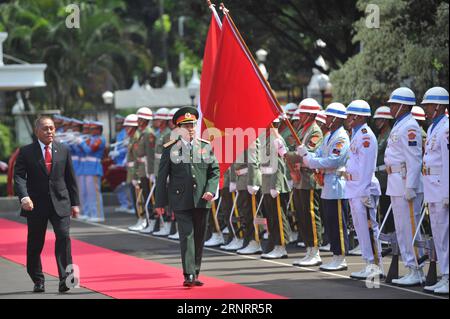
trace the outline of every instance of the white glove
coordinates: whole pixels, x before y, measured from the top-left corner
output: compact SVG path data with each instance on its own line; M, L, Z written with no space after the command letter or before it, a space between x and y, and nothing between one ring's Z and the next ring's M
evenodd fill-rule
M443 203L444 207L448 208L449 206L449 198L448 197L443 199Z
M412 200L417 196L415 191L413 190L415 189L410 188L406 188L405 191L405 199L408 201Z
M275 189L271 189L270 192L271 196L274 198L275 198L279 196L279 191Z
M297 147L297 154L302 157L306 156L308 153L307 147L305 145L301 145Z
M134 187L138 187L139 185L139 181L134 179L131 181L131 182Z
M361 200L364 205L365 206L369 208L374 208L374 202L373 202L371 197L369 196L365 197L362 197Z
M250 194L251 195L256 194L258 191L260 187L258 186L253 185L249 185L248 184L247 189Z
M1 161L0 162L0 171L6 171L8 168L8 166L5 162Z
M235 192L236 190L236 183L234 182L230 182L229 189L230 192Z
M155 174L150 174L149 178L153 185L155 183L156 179Z

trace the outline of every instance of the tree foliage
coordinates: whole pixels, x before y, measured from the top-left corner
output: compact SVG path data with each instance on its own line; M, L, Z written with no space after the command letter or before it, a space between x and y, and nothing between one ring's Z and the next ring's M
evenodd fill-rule
M87 106L93 107L102 103L101 94L106 90L123 88L135 72L145 72L151 69L151 56L146 48L146 30L141 24L122 18L121 13L126 8L124 2L119 0L99 0L95 2L83 2L79 4L80 12L80 28L67 28L66 19L70 13L65 10L70 1L64 0L56 0L34 1L19 0L0 5L0 28L9 33L5 46L9 54L31 63L47 63L46 78L47 88L33 90L33 100L40 108L58 108L69 114L80 111Z
M410 86L415 92L419 100L427 89L433 86L438 85L449 88L449 5L447 1L432 0L428 1L410 0L358 0L358 7L362 12L370 2L376 4L380 7L380 28L367 28L366 19L362 18L353 25L357 31L352 42L361 44L362 50L348 61L338 70L331 73L331 80L333 84L333 93L336 99L347 102L357 98L366 99L376 104L384 103L392 90L402 85Z

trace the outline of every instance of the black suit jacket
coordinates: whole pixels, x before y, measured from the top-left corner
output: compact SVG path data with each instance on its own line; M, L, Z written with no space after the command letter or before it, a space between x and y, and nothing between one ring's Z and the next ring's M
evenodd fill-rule
M19 199L29 196L33 202L34 208L31 212L22 210L21 216L27 217L31 214L36 215L44 215L48 214L54 209L57 214L62 217L71 215L71 207L79 205L78 189L75 175L73 169L70 151L66 146L55 142L52 143L52 167L50 175L47 171L39 142L37 141L21 148L16 162L14 172L15 192Z

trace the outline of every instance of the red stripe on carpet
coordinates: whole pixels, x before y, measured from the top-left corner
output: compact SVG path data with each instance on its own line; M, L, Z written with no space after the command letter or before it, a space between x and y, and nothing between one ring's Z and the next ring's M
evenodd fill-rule
M80 285L88 289L93 290L112 297L122 299L139 299L143 298L174 299L279 299L284 297L237 284L210 277L201 276L201 280L206 284L202 287L186 288L182 286L182 270L177 268L127 255L80 241L72 238L72 252L74 264L78 265L80 272ZM0 256L19 264L26 265L26 249L27 225L0 218ZM46 243L41 256L44 272L54 276L58 276L54 252L55 237L53 231L48 231L46 237ZM28 276L25 271L23 276Z

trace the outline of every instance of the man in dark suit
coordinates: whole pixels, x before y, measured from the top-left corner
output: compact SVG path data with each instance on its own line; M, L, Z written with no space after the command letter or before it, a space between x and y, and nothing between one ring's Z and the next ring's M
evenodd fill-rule
M183 107L173 115L173 123L179 127L180 137L165 144L160 163L156 183L156 195L155 212L160 216L164 213L164 209L169 203L174 212L178 226L184 277L184 286L190 287L204 285L198 279L201 263L204 242L206 233L208 214L214 195L218 191L219 171L217 161L211 149L209 142L195 137L195 131L198 114L197 109L190 107ZM169 181L167 186L168 177Z
M33 143L21 148L15 166L14 180L15 184L15 191L21 203L21 216L26 217L28 227L27 250L27 271L34 283L34 292L45 292L44 279L40 255L43 249L48 221L52 224L56 237L55 252L60 282L59 287L59 292L64 292L70 290L66 281L69 274L68 266L72 265L71 246L69 232L71 215L76 216L79 212L79 203L78 190L68 147L53 141L55 134L55 125L51 118L44 116L36 120L35 127L35 133L38 140Z

